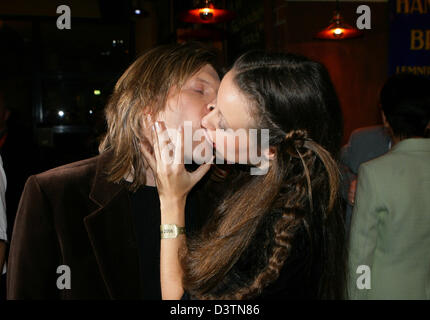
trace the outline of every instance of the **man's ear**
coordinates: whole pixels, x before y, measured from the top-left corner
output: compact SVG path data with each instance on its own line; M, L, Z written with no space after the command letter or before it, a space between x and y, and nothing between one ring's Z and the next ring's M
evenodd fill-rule
M381 113L383 122L383 126L390 132L392 131L391 128L391 127L386 117L384 112L382 110Z
M392 138L394 137L394 133L385 115L383 111L381 111L382 118L383 122L383 125L386 131Z
M430 138L430 120L426 127L424 131L424 137L429 138Z
M385 114L381 109L381 114L384 127L389 128L389 125L386 118Z
M265 158L270 160L274 160L276 156L276 148L272 146L268 148L263 151L263 154Z

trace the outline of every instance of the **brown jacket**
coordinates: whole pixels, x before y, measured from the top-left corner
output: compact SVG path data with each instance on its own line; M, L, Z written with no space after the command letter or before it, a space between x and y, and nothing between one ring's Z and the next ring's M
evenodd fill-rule
M108 183L103 170L110 156L109 152L96 157L59 167L31 177L27 180L20 202L15 223L8 262L7 299L138 299L142 297L143 287L140 278L138 251L129 194L124 185ZM71 289L57 289L57 280L64 272L56 273L59 265L66 265L70 267L71 275Z

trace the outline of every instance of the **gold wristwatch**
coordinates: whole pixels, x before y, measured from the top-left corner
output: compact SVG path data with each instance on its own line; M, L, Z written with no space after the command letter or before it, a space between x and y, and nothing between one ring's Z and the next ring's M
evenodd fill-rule
M160 225L160 233L161 239L169 239L176 238L181 234L185 234L185 227L181 227L176 225L177 224L164 224Z

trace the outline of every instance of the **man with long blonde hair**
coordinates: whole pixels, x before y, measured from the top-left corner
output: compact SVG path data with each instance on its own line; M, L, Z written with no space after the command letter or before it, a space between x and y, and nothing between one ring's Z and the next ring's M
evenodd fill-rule
M29 178L23 191L16 219L8 264L7 299L122 299L126 298L160 299L159 252L159 227L160 211L154 176L147 168L139 146L150 136L148 114L151 121L162 120L169 128L175 128L187 121L191 121L194 129L200 128L200 119L209 111L209 104L215 99L220 80L214 67L216 57L213 52L196 43L163 46L152 49L137 59L124 73L118 81L106 108L107 132L100 145L98 156L56 168ZM190 221L199 217L189 216Z

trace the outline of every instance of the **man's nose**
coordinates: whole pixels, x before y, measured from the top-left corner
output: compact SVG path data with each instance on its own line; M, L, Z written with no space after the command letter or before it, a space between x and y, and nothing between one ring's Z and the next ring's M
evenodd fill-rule
M216 112L213 105L208 105L208 113L202 118L201 123L201 127L212 130L216 129L215 128L213 124L214 118Z

